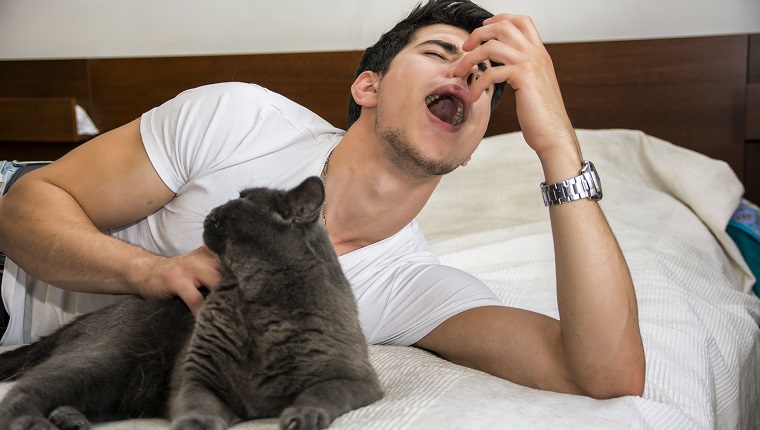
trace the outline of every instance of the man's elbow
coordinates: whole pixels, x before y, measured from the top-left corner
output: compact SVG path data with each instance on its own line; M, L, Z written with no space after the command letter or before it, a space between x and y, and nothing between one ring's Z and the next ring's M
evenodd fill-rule
M590 397L601 400L605 400L610 399L628 396L635 396L640 397L644 394L645 379L643 375L640 377L632 377L620 378L620 380L595 390L590 393Z
M619 367L616 370L609 372L607 377L597 377L583 385L583 391L590 397L601 400L629 396L642 396L644 392L646 368L644 359L630 361Z

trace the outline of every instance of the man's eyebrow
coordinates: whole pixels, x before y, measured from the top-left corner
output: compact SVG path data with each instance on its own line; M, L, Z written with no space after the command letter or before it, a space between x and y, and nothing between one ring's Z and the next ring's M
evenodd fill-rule
M427 40L420 43L416 46L421 46L431 44L436 45L440 47L449 54L453 55L457 55L461 53L460 49L452 43L441 40L435 39L430 39L432 40Z
M427 40L420 43L416 46L418 47L430 44L436 45L440 47L450 55L459 55L462 51L457 46L452 43L437 39L430 39L432 40ZM485 62L478 63L478 69L481 71L485 71L489 66L489 64Z

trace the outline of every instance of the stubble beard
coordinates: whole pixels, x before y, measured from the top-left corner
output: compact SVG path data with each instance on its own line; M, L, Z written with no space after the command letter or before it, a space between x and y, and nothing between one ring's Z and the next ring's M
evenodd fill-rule
M411 145L402 130L398 129L392 129L381 132L381 136L387 144L385 147L385 154L394 166L417 179L423 179L432 176L441 176L449 173L456 169L461 163L443 162L427 158Z

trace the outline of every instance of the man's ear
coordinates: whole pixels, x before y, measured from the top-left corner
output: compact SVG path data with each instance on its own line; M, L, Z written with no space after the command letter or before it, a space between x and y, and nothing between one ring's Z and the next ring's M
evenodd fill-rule
M353 97L357 104L363 107L372 108L377 107L377 90L380 79L379 75L377 73L370 71L363 71L356 79L351 87L351 92Z

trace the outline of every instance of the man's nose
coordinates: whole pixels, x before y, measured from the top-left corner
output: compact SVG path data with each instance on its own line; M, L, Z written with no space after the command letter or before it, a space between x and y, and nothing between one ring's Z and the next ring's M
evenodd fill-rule
M479 66L475 64L463 75L460 78L465 81L465 82L468 87L472 85L479 77L482 72L480 71ZM454 74L454 70L461 64L462 58L460 60L454 63L452 69L452 74Z

